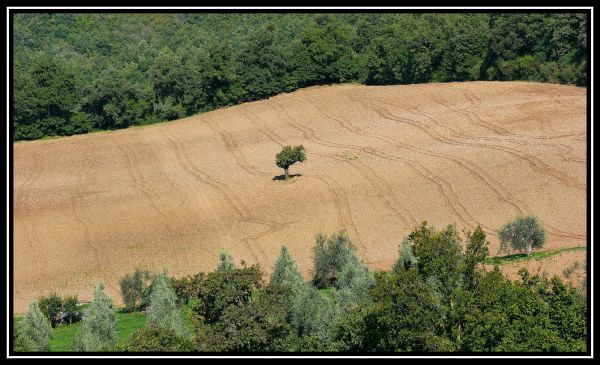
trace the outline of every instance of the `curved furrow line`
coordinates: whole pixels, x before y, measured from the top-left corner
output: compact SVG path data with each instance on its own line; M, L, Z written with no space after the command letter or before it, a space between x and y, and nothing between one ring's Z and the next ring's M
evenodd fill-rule
M561 151L555 153L560 159L567 163L574 160L566 155L561 148L567 149L572 152L572 147L561 144L551 144L540 142L527 142L520 139L505 138L485 137L469 137L463 134L461 138L466 140L481 139L499 142L501 143L505 142L512 143L522 146L527 146L532 145L555 148ZM495 132L503 136L510 136L535 139L550 139L548 138L539 136L520 136L502 128L501 132L495 131ZM430 113L420 112L415 112L416 108L407 108L412 113L424 117L433 121L437 124L441 123L441 121ZM468 112L466 108L463 114L470 113L477 115L473 112ZM452 110L449 105L446 105L447 108ZM484 121L478 116L477 116L479 120ZM502 147L501 145L496 147ZM565 136L570 136L570 134ZM526 152L520 151L524 153ZM532 155L526 154L530 156ZM554 138L556 137L549 137Z
M249 110L245 110L242 108L240 108L241 113L250 121L252 122L252 125L256 126L262 134L263 134L270 140L281 147L282 147L286 144L282 142L283 139L273 131L268 128L263 128L262 123L259 117L255 115Z
M430 151L426 149L421 149L401 143L393 142L386 138L371 132L366 132L360 128L353 126L348 129L356 134L364 137L373 138L380 140L391 146L401 149L409 150L421 154L452 161L469 171L477 178L481 180L501 197L507 203L520 211L520 208L500 194L500 192L490 184L486 178L481 175L481 169L469 167L454 158ZM476 220L469 214L467 210L460 202L457 195L454 192L450 183L446 180L428 170L421 164L418 161L412 160L413 163L417 164L422 168L426 170L435 180L439 180L450 192L450 197L444 192L444 188L440 186L442 194L446 196L448 201L452 200L463 210L463 214L465 214L472 220L492 234L496 234L491 227L484 225ZM340 118L335 118L319 109L321 113L339 123L343 122ZM461 213L455 210L456 214L463 219L464 222L468 224ZM352 125L351 121L346 121L345 125ZM346 96L353 100L352 98L347 95Z
M181 168L195 179L211 187L218 192L238 215L240 222L255 223L272 226L266 231L270 232L271 229L282 229L282 223L266 223L269 221L264 221L258 222L259 220L253 217L237 196L233 193L229 187L224 184L220 183L213 179L208 175L199 171L191 162L185 150L185 146L181 142L177 143L173 138L163 131L164 135L174 148L178 163ZM260 247L251 235L240 239L250 248L252 254L259 263L260 261L254 250L250 244L251 240L261 251ZM258 237L268 234L263 232Z
M484 121L481 117L471 109L478 106L481 104L481 99L476 96L471 90L465 89L455 86L453 87L458 90L464 97L470 101L471 105L466 107L462 111L454 110L460 114L466 115L472 123L482 126L487 126L491 130L496 130L496 133L503 135L516 135L503 127L499 126L494 123ZM471 117L476 118L478 122L474 121Z
M318 144L335 148L341 148L358 150L368 154L376 156L386 160L403 162L417 172L421 176L436 186L441 195L445 200L447 205L465 225L474 229L477 224L483 225L474 219L467 213L467 214L476 225L469 223L462 213L457 210L458 206L464 213L466 210L455 196L454 192L447 193L446 190L450 186L449 182L443 185L440 183L443 179L430 171L419 163L410 161L404 158L391 155L380 152L370 147L342 144L326 141L317 137L315 131L299 123L294 123L294 120L280 104L278 107L286 114L288 122L291 127L301 132L306 139Z
M139 162L135 156L136 155L122 146L113 135L111 136L113 141L117 146L123 156L124 156L127 163L127 167L128 173L136 189L145 196L150 205L155 212L162 216L163 220L161 220L162 225L169 229L165 222L168 220L167 215L158 208L152 194L152 192L156 198L157 194L149 188L150 185L146 182L139 168ZM136 162L132 162L132 156L133 158Z
M213 188L218 194L222 196L231 209L237 213L241 221L248 219L250 215L246 207L238 201L238 199L231 193L226 185L216 181L204 173L199 171L191 162L185 150L185 146L181 142L177 142L163 130L165 136L174 149L179 166L189 175L198 181Z
M488 175L479 167L465 159L457 156L446 155L429 150L425 148L418 148L398 142L391 141L384 137L372 132L367 133L360 129L357 129L361 131L361 135L366 136L380 140L391 146L399 149L408 150L416 153L441 159L453 162L470 172L476 178L480 180L491 189L506 203L510 205L520 213L524 210L508 198L510 195L505 188ZM348 98L353 99L347 95Z
M587 239L584 235L577 234L561 231L554 227L546 225L550 233L559 236L572 238L579 239ZM510 199L504 199L504 198L497 188L495 188L490 185L506 202L514 206L522 215L524 211L531 211L525 207L522 207L517 203ZM418 126L416 127L419 128L429 135L433 138L443 143L448 143L453 144L464 145L459 143L452 143L455 141L446 142L444 141L445 137L438 135L441 138L439 139L434 136L438 132L432 131L434 135L430 134L425 128L425 130ZM372 109L381 116L387 118L377 110ZM492 234L497 235L496 231L489 228ZM406 121L414 125L412 120L408 119ZM405 118L398 118L402 122ZM496 182L497 187L502 185ZM489 179L489 181L494 181L493 179ZM522 202L519 204L524 205L524 203ZM415 120L417 124L421 124ZM501 191L505 189L500 188Z
M364 164L352 161L349 161L337 155L328 153L317 153L313 152L312 154L327 157L347 163L363 177L375 190L378 197L383 201L387 208L394 212L404 223L405 227L410 227L414 225L418 225L418 223L409 210L402 206L396 199L391 189L387 183L382 183L382 179L371 168ZM397 205L401 208L396 208Z
M405 124L409 124L421 130L432 138L442 143L453 145L471 147L477 147L487 149L492 149L505 152L525 161L536 171L545 175L551 176L569 186L581 190L586 190L585 184L581 184L573 178L554 168L537 158L522 151L503 146L495 146L472 143L461 142L447 138L441 135L436 131L427 125L416 120L398 117L384 108L379 109L371 105L371 109L380 116L385 119Z
M506 136L512 134L505 129L497 126L493 124L488 124L474 121L469 115L466 111L468 107L466 107L463 109L453 107L448 103L437 100L433 100L433 102L453 112L467 116L471 124L475 124L483 128L491 131L496 134ZM416 115L424 116L427 114L420 114L424 112L414 112L420 110L417 108L407 108L405 109ZM378 101L389 105L394 106L393 104L378 100ZM440 123L438 121L436 124Z
M106 286L111 288L113 290L118 291L118 290L109 279L108 270L107 272L108 262L102 259L99 247L92 241L89 226L85 218L84 205L80 204L84 197L79 194L74 194L69 198L70 200L72 210L75 220L79 225L83 232L86 245L92 249L98 272L100 272ZM78 176L78 185L81 187L85 187L85 181L84 172L86 165L86 156L88 156L89 151L81 152L80 166Z
M342 228L346 228L351 227L355 234L357 243L360 244L365 251L366 248L362 242L355 223L352 217L352 215L347 194L341 185L331 177L324 175L311 175L322 182L326 187L331 197L341 224Z
M40 249L36 246L40 239L35 230L35 225L30 216L31 211L30 202L33 194L32 187L39 179L41 177L43 164L43 155L31 160L36 161L35 173L28 177L25 181L19 188L19 194L21 197L19 205L21 207L22 213L21 218L24 220L21 223L26 240L31 250L32 257L34 257L34 265L39 268L47 267L47 261L44 255L40 253ZM45 288L45 284L37 280L33 284L35 292L40 292L40 288Z
M204 118L207 120L209 126L220 138L223 142L228 153L229 153L233 156L235 160L237 165L247 172L252 175L270 175L269 173L261 171L247 161L246 157L240 150L237 144L233 139L230 133L226 131L213 120L208 118Z
M442 122L438 120L436 124L441 126L453 132L451 133L460 137L464 137L465 135L464 131L461 128L457 131L452 127L447 124ZM421 115L425 116L424 111L422 115L416 107L409 107L405 109L410 111L414 114ZM394 105L390 103L386 104L392 105Z
M419 223L416 219L412 214L409 209L405 208L396 198L390 185L382 178L369 166L359 161L350 161L351 165L355 166L354 164L361 166L356 168L360 169L364 169L365 176L370 176L375 179L374 184L378 186L381 190L384 196L392 197L391 198L393 204L401 208L399 208L402 213L403 218L409 227L412 225L416 227ZM406 218L403 217L405 213L408 217L409 223Z

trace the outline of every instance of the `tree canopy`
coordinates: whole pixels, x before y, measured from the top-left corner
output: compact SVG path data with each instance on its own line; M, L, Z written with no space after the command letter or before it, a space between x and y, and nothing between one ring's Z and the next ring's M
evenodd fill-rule
M175 119L243 102L261 99L307 86L343 82L357 82L374 85L481 80L524 80L587 85L587 15L583 13L530 13L480 14L440 13L343 14L291 13L287 14L253 13L128 14L110 13L14 13L13 18L13 140L28 140L60 135L68 135L140 125Z

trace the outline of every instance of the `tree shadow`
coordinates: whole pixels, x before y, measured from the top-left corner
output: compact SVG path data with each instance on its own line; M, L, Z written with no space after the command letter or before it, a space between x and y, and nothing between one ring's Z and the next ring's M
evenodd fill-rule
M275 176L271 179L274 181L278 181L285 180L285 176L284 174L282 175ZM301 174L290 174L289 177L291 179L295 177L299 177L303 175Z

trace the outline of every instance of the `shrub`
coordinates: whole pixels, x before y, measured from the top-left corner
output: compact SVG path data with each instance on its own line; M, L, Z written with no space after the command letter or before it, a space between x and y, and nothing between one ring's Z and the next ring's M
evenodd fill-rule
M194 344L189 340L177 335L174 331L161 327L151 326L149 327L141 328L132 333L125 343L117 347L117 351L128 352L189 352L194 351Z

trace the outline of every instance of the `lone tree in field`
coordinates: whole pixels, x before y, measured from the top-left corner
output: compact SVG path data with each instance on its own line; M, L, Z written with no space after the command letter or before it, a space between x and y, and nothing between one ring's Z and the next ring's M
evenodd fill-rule
M289 146L285 146L280 153L276 154L276 165L281 168L285 170L285 180L288 180L289 176L289 167L297 162L305 162L306 158L303 145L293 147Z
M518 216L515 220L504 225L498 232L501 243L501 251L507 251L509 243L513 249L526 252L527 256L530 256L533 248L542 247L545 241L546 233L544 228L537 218L530 216Z

